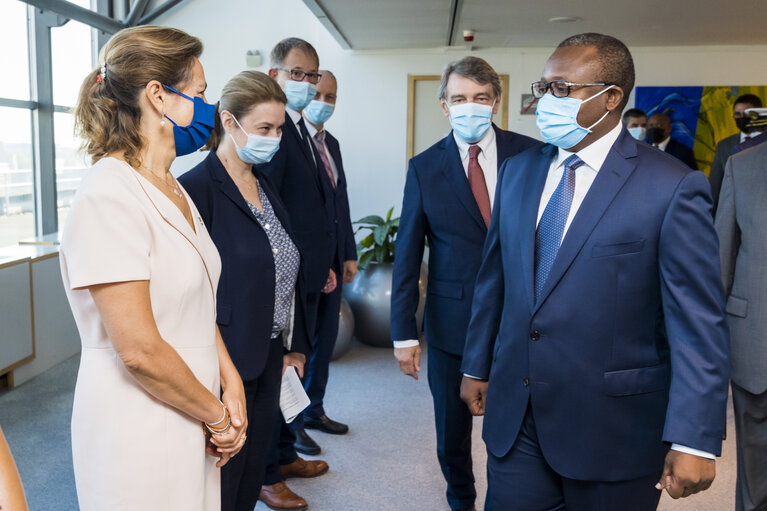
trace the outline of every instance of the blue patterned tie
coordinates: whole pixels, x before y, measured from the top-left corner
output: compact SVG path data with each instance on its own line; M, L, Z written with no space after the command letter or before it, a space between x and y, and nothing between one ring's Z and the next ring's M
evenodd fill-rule
M535 293L536 303L542 292L547 278L560 247L564 231L571 206L575 188L575 170L585 163L577 155L573 154L564 163L565 169L561 180L545 208L538 225L535 242Z

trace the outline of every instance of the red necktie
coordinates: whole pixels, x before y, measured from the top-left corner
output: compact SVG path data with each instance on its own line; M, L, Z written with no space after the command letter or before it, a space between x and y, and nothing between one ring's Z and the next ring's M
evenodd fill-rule
M324 141L325 137L325 133L324 130L316 133L314 138L315 142L315 146L328 176L333 187L335 189L337 185L334 177L330 163L329 158L325 149Z
M481 150L479 146L472 144L469 148L468 179L473 194L485 223L486 227L489 226L491 215L491 209L488 191L483 171L478 161L478 155Z

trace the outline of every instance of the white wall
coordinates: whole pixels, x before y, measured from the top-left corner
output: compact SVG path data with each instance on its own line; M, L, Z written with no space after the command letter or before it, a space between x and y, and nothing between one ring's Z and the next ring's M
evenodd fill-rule
M406 167L407 74L439 74L446 63L466 56L466 52L445 52L441 50L355 52L342 50L301 0L194 0L158 19L157 23L178 27L200 37L206 46L202 59L209 85L209 100L216 100L225 81L244 68L246 50L260 50L264 57L263 72L268 68L268 55L274 43L287 36L300 36L313 44L320 55L321 67L333 70L339 80L339 99L335 115L328 123L328 128L340 139L348 179L352 219L375 213L382 214L392 205L399 211ZM746 47L670 47L632 48L637 72L637 85L767 85L767 46ZM504 49L478 50L472 54L485 58L498 72L510 74L510 95L509 129L533 136L538 135L533 116L518 116L520 95L529 92L529 83L539 78L544 63L553 48ZM177 163L173 172L183 171L199 160L201 156L188 156Z

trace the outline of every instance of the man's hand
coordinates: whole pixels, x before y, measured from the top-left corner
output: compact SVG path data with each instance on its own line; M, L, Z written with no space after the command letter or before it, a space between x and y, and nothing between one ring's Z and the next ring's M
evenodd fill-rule
M336 273L330 268L328 278L324 287L322 290L322 293L328 294L334 291L337 286Z
M460 396L467 405L471 414L477 416L485 415L485 405L488 386L488 381L463 376L461 385Z
M350 260L344 262L343 273L343 283L348 284L352 283L358 271L357 264L357 260Z
M403 374L410 376L417 380L418 378L418 372L420 372L420 360L421 350L420 346L412 346L414 347L400 348L394 348L394 354L400 369Z
M709 488L715 477L715 460L681 452L674 450L670 450L665 458L664 469L660 481L655 485L658 490L665 489L672 498L676 499L694 494Z
M289 352L283 356L283 362L282 375L284 375L286 370L289 366L293 366L296 370L299 377L303 378L304 369L306 358L304 354L296 352Z

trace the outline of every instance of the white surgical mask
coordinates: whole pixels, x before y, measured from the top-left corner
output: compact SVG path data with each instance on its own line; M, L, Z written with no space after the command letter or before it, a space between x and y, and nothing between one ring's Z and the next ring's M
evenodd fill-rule
M238 155L243 162L251 164L260 164L269 162L279 149L280 145L281 137L268 137L247 133L233 114L232 117L240 128L247 136L247 140L244 147L240 147L235 140L233 136L229 134L233 141Z

